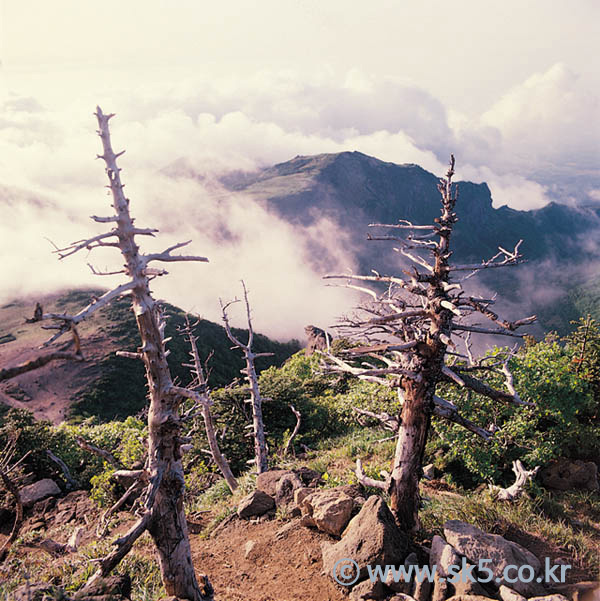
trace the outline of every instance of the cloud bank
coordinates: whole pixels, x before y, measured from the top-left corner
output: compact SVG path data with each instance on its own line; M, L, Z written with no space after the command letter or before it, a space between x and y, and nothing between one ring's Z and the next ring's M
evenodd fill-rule
M119 112L112 126L114 147L128 149L120 164L138 224L161 228L160 248L182 239L193 239L193 251L210 257L210 265L183 265L172 268L173 277L156 281L156 294L212 319L218 319L218 297L230 298L239 293L238 280L244 277L251 291L257 329L275 336L300 336L306 323L330 324L355 302L345 293L323 286L323 271L353 268L350 241L340 239L334 224L324 218L311 228L293 227L271 214L253 198L224 191L217 177L230 170L251 170L302 155L357 150L386 161L415 163L440 175L450 152L456 153L460 178L489 184L495 204L526 210L543 206L551 200L597 202L600 187L598 99L565 64L557 64L510 89L480 115L466 116L450 109L428 91L392 78L370 77L355 69L340 77L300 77L291 72L260 72L240 81L191 77L164 84L111 90L102 96L103 109ZM90 259L99 267L118 265L118 258L105 253L90 258L74 257L57 263L46 237L60 245L101 231L87 217L109 210L109 199L103 194L105 179L101 163L93 160L100 147L92 115L93 93L84 91L59 104L41 96L5 93L0 106L0 205L5 218L0 226L0 246L4 260L2 299L78 284L111 284L92 276L85 264ZM175 162L189 166L189 175L172 177L167 168ZM307 250L319 243L328 262L316 264ZM161 249L150 239L148 250Z

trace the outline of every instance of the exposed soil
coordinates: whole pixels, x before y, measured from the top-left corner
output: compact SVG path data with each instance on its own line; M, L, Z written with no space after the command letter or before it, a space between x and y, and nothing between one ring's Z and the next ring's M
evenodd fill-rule
M275 534L288 524L273 520L255 524L239 520L235 520L218 533L215 538L204 539L196 535L191 535L194 563L198 571L207 573L217 593L217 599L229 601L337 601L347 598L328 576L323 574L320 543L324 540L333 540L317 532L298 525L279 538ZM248 540L256 541L256 545L249 558L245 559L245 547Z

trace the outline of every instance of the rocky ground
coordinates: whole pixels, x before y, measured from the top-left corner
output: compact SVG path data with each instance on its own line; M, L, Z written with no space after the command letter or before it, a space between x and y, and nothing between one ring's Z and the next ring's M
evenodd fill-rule
M511 538L485 532L460 520L447 520L441 534L427 540L415 541L398 530L384 500L354 485L323 488L320 473L305 468L293 470L273 470L258 477L255 490L235 502L237 510L217 523L209 512L190 517L192 551L197 571L208 574L217 593L216 599L231 601L328 601L380 599L399 601L484 601L489 598L504 601L542 600L549 601L597 601L600 597L596 576L579 569L569 571L566 585L544 586L538 583L509 583L501 580L502 570L508 564L531 565L537 576L542 574L545 557L553 564L563 562L564 549L554 549L522 534ZM67 593L72 599L91 599L96 597L78 597L74 590L94 568L90 560L103 554L109 542L96 539L95 530L100 513L85 491L76 491L63 496L47 482L26 492L27 517L21 533L22 538L9 559L8 566L29 566L27 576L32 584L43 582L44 586L27 590L23 587L12 594L16 600L30 601L27 596L36 591L31 601L48 593L48 586L64 584L66 576L70 578ZM449 565L475 565L482 559L489 559L494 578L492 585L473 583L448 584L438 577L434 583L400 582L371 583L367 577L366 565L437 565L439 575L448 576ZM335 561L345 557L355 558L360 568L359 582L350 587L337 586L331 575ZM108 589L96 593L106 595L102 601L144 597L130 591L131 585L117 579L108 584ZM138 562L146 562L143 570L156 570L151 542L148 538L137 545ZM110 537L126 529L132 518L128 513L121 513ZM1 516L4 537L11 524L7 514ZM432 488L427 489L427 494L449 494ZM6 572L0 572L0 579L9 577Z

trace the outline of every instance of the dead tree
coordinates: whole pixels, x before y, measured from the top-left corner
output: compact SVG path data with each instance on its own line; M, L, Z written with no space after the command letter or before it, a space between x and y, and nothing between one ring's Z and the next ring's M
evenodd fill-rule
M99 157L105 162L114 213L105 217L92 216L94 222L113 225L109 231L86 239L76 241L64 248L55 248L60 260L82 250L110 247L120 250L124 261L123 269L109 274L123 273L128 281L97 298L75 315L44 313L40 320L49 320L54 324L46 327L58 330L46 344L51 344L67 332L76 330L77 324L114 299L126 294L130 296L142 344L135 352L126 352L127 356L142 360L145 366L150 402L148 413L148 449L146 466L142 473L149 483L140 504L139 519L131 529L114 542L114 550L102 560L92 580L108 575L127 553L141 534L148 530L156 546L163 584L168 595L196 601L212 600L213 592L210 583L203 576L203 587L199 585L193 567L186 520L183 505L185 483L181 458L181 423L179 408L183 399L192 398L200 403L206 403L205 399L195 392L174 385L167 362L168 354L161 311L150 290L150 282L154 277L168 273L163 269L152 267L154 263L185 261L206 262L205 257L173 254L174 251L187 245L190 241L176 244L159 253L142 254L136 237L146 235L153 236L158 230L151 228L138 228L130 214L129 201L125 196L117 159L124 152L114 153L110 140L109 121L114 115L104 114L98 106L96 114L103 151ZM107 273L93 270L101 276Z
M247 402L251 403L252 407L253 421L254 454L254 461L258 474L268 470L268 452L265 435L262 411L262 403L264 399L261 397L255 365L255 359L261 357L272 356L274 353L254 353L252 347L254 336L247 290L244 282L242 281L248 326L248 341L245 345L234 335L230 326L227 310L233 303L239 302L239 298L225 304L220 300L222 315L227 335L234 347L242 350L247 365L242 371L249 385L250 393L250 398Z
M294 428L286 444L283 452L284 456L288 454L291 450L294 455L293 441L297 435L299 431L301 423L301 414L294 406L290 404L289 406L296 418L296 423Z
M194 378L187 388L195 391L205 399L205 402L201 404L202 418L203 417L207 439L211 455L215 463L221 472L229 487L233 493L238 487L237 481L232 472L227 459L221 452L218 443L215 431L214 421L210 407L212 403L207 381L198 350L197 343L198 337L194 335L193 328L186 314L186 325L179 330L185 335L190 346L191 363L183 365L190 369Z
M399 525L408 531L418 528L419 483L422 473L422 460L432 415L455 422L487 440L494 434L459 414L456 405L436 395L437 386L447 383L490 397L498 401L524 405L516 391L508 368L509 352L500 365L471 365L457 346L458 340L472 332L520 337L514 330L535 320L535 316L513 322L502 320L491 308L495 301L465 294L462 282L481 270L521 264L520 241L511 252L500 247L495 257L478 264L450 265L450 240L457 218L454 210L458 191L452 183L454 160L453 155L446 176L439 185L442 206L441 215L430 225L416 225L403 219L394 225L370 224L374 228L388 228L388 234L369 236L369 240L386 240L395 243L394 249L412 265L400 275L381 275L375 271L370 275L333 274L324 277L347 280L346 286L367 293L372 299L339 326L343 334L360 341L361 346L348 351L339 358L328 352L329 370L350 373L362 379L378 382L397 389L401 405L397 445L391 473L385 482L378 482L377 486L390 492L392 510ZM507 391L496 389L474 375L493 369L503 374ZM386 285L385 292L365 286L362 282ZM493 327L484 327L475 320L476 315L492 322Z

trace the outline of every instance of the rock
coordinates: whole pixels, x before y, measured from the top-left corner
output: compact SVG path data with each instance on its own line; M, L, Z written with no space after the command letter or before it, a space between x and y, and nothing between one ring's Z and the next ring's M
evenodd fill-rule
M260 516L275 508L275 502L273 498L261 490L255 490L240 501L237 513L240 518L246 519L251 517Z
M584 581L573 584L562 584L553 586L554 591L562 594L573 601L600 601L600 582L596 581Z
M304 329L307 339L306 355L309 356L313 354L316 350L326 351L328 347L328 343L331 344L333 337L320 328L312 325L308 325Z
M273 498L276 496L276 488L279 481L284 475L293 474L292 470L274 469L258 474L256 484L256 489L265 493Z
M423 475L426 479L430 480L434 479L434 472L435 472L433 464L429 464L423 467Z
M355 585L348 598L352 601L381 600L385 597L384 587L380 580L372 582L368 579Z
M390 570L385 582L386 586L393 592L409 595L413 592L415 581L414 575L411 574L412 578L406 580L398 578L396 581L396 574L391 570ZM408 576L411 565L418 566L418 557L413 551L404 559L404 567Z
M131 579L129 574L117 575L101 578L86 586L75 594L72 598L76 601L84 601L90 597L113 596L129 598L131 594Z
M415 601L428 601L430 597L432 590L432 583L427 578L423 578L420 582L418 580L415 584L413 595Z
M302 481L304 486L311 487L315 487L320 483L322 474L319 472L306 467L301 467L294 470L295 473L299 476Z
M525 596L534 595L540 589L534 579L531 583L519 579L513 583L503 582L503 572L507 565L523 566L528 565L533 569L535 575L539 574L541 565L537 557L523 547L498 535L488 534L467 523L455 520L449 520L444 526L444 532L446 539L458 553L465 556L470 563L480 566L480 560L492 560L481 564L492 572L496 584L508 584L516 591Z
M294 491L297 489L303 488L303 483L299 476L296 473L292 472L282 476L277 483L276 488L275 502L277 506L285 507L293 501L294 497Z
M300 506L306 497L314 492L314 488L302 487L294 490L294 502L296 506Z
M461 562L460 557L454 548L445 541L442 537L435 535L432 540L429 561L429 565L432 569L436 565L436 570L440 575L445 577L448 576L448 570L450 566L456 565L460 565Z
M444 601L448 596L448 584L446 581L446 579L436 572L434 576L433 586L433 590L431 598L431 601Z
M566 597L560 594L556 593L552 594L550 594L542 596L532 597L528 600L531 601L569 601Z
M245 551L244 556L246 560L254 561L259 555L258 551L258 547L256 541L250 540L245 543Z
M41 583L29 584L29 583L20 586L13 591L12 601L42 601L44 597L52 599L60 599L64 598L64 592L56 586L46 583Z
M36 503L50 497L54 497L60 495L61 491L55 481L47 478L35 482L20 489L21 499L24 507L31 507Z
M551 462L540 471L539 476L543 486L550 489L563 490L579 489L595 491L599 490L598 475L598 470L597 465L593 462L586 462L579 460L572 460L565 458L561 458Z
M490 598L486 596L476 595L456 595L451 597L446 601L490 601Z
M335 488L329 489L318 490L307 496L302 502L300 506L305 525L313 526L321 531L334 536L340 536L350 519L354 505L353 499L344 492Z
M524 597L512 589L502 584L499 588L499 595L502 601L526 601L525 597Z
M334 544L324 543L322 547L323 566L325 573L331 576L334 565L340 558L351 558L357 562L360 570L359 581L368 578L367 565L375 566L398 565L403 562L407 552L408 542L407 536L399 530L390 511L385 503L379 496L373 495L367 501L359 513L349 523L340 541Z
M408 594L402 593L398 593L388 599L388 601L416 601L416 599L410 595Z
M481 584L476 580L477 574L475 570L473 570L467 573L466 568L460 571L457 582L455 577L453 578L451 583L454 590L454 596L467 596L472 595L488 597L487 592ZM468 577L468 573L472 575L473 581Z

